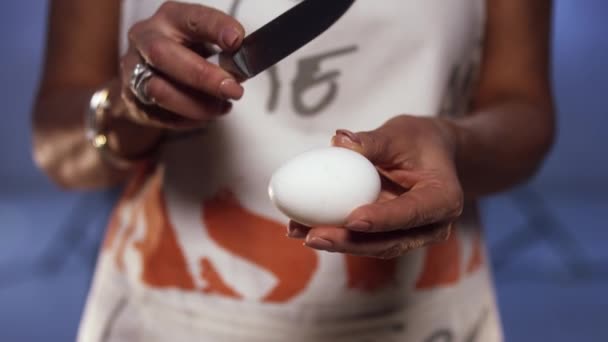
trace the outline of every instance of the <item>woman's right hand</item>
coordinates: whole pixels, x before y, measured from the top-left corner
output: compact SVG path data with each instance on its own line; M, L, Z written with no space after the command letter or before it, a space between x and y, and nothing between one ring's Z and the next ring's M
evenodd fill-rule
M210 63L200 54L196 52L213 44L226 51L232 51L239 48L243 41L244 30L241 24L232 17L218 10L201 5L170 1L164 3L153 16L132 26L129 31L129 47L121 62L122 97L127 106L129 118L140 124L171 129L187 129L200 127L209 120L226 113L231 109L231 100L239 100L243 95L244 89L230 74L218 66ZM130 88L130 82L135 66L139 63L147 63L156 73L146 82L145 91L147 97L153 100L154 105L145 105L136 99Z

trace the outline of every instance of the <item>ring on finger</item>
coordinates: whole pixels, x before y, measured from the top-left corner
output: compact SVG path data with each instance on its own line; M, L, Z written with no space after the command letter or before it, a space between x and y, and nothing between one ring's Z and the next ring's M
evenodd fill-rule
M132 92L135 96L142 104L147 105L151 105L155 104L154 99L150 97L147 93L147 83L155 74L151 67L147 64L143 63L138 63L135 67L131 76L130 84L130 88Z

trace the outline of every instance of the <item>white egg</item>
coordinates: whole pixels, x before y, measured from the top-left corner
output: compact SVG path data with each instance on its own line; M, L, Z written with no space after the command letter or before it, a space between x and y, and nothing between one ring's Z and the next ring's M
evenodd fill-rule
M269 195L271 200L278 209L292 220L308 226L318 226L322 225L341 226L352 211L360 206L374 202L378 197L381 185L380 176L372 163L360 154L345 148L335 147L327 147L312 150L297 156L286 163L273 174L269 186Z

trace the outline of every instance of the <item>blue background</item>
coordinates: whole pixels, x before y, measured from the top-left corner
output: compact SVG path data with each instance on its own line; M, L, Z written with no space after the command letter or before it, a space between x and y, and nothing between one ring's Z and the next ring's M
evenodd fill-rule
M502 313L508 341L608 341L608 286L608 225L605 220L608 215L608 139L605 129L608 125L608 115L605 104L608 97L608 2L604 0L556 0L554 51L554 85L559 111L559 136L557 144L541 173L527 185L484 201L484 214ZM38 0L0 2L0 80L1 123L0 128L0 341L69 341L74 339L102 230L116 193L64 193L54 187L35 168L31 160L29 123L32 100L39 72L43 45L46 2Z

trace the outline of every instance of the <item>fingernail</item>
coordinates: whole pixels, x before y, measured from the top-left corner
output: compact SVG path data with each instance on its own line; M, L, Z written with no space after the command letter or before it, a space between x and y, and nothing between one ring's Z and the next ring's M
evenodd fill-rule
M335 135L332 139L332 145L336 146L340 146L357 150L361 149L362 142L358 136L354 133L350 131L341 129L342 130L337 130Z
M232 28L227 28L222 31L220 35L220 40L222 41L226 48L232 49L236 48L236 47L241 36L239 32Z
M227 99L231 99L236 100L240 99L244 93L244 88L233 79L227 77L220 85L220 92L223 97Z
M333 251L333 244L331 241L323 239L324 238L315 237L311 237L313 238L307 238L305 245L311 248L319 250L329 251Z
M362 142L358 136L354 133L348 130L341 129L336 131L336 135L341 137L344 138L348 139L352 142L356 144L362 144Z
M371 223L366 221L359 220L357 221L351 222L345 225L345 228L351 230L363 232L367 232L371 230L373 228L372 227Z
M288 231L287 235L289 238L296 239L302 239L306 238L307 234L307 232L300 229L289 227L288 226Z

